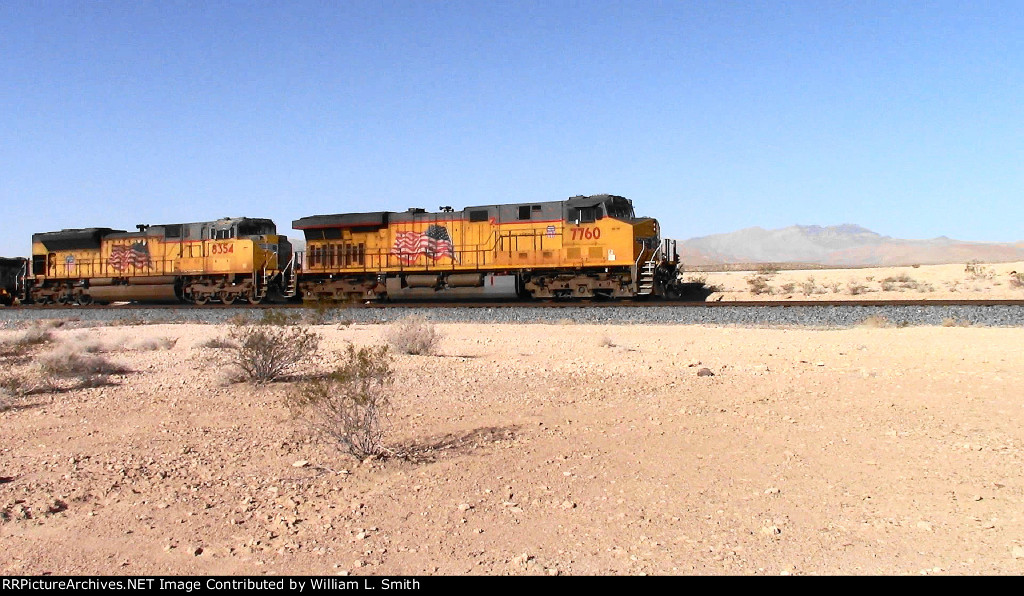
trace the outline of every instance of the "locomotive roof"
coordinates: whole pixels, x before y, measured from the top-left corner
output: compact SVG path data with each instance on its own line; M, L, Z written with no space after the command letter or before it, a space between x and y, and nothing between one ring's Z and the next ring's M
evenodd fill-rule
M54 232L50 232L33 234L32 241L42 243L49 250L61 250L92 249L99 248L101 239L110 233L121 233L125 230L116 230L109 228L83 228L81 229L66 229Z
M390 222L410 221L418 216L433 215L453 217L446 212L430 212L417 208L412 208L404 212L392 212L386 211L308 216L292 221L292 228L299 230L325 228L373 227L384 227ZM602 194L589 196L578 195L563 201L548 201L482 205L465 207L462 211L453 211L468 219L470 211L491 208L514 208L527 205L552 206L572 208L590 207L611 201L633 203L628 199L619 195Z

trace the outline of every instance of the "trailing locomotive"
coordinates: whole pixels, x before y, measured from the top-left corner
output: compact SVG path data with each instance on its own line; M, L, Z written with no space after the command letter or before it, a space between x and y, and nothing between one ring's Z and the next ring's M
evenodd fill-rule
M636 217L631 200L615 195L576 196L567 200L467 207L460 212L444 206L437 214L416 208L403 212L376 212L310 216L293 221L293 228L305 233L306 250L298 255L298 290L305 300L358 300L386 298L390 288L429 288L439 291L482 286L487 275L515 275L517 293L522 297L545 298L622 298L653 295L676 299L683 290L678 268L678 258L672 241L661 242L658 223L654 218Z
M229 304L242 300L256 305L272 294L288 294L288 283L295 278L287 268L292 264L292 249L287 237L278 234L272 220L242 217L194 223L139 226L136 232L103 228L70 229L33 235L31 270L26 283L28 300L39 303L89 304L95 301L177 301L205 304L213 301Z
M4 258L0 257L0 305L8 306L13 304L23 296L24 286L27 269L27 260L23 258Z

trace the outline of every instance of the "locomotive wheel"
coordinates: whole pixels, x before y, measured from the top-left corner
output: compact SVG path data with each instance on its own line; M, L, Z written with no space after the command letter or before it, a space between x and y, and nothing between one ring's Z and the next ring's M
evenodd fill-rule
M230 305L234 303L237 297L237 294L221 291L218 295L223 304Z
M263 300L263 296L258 295L254 289L248 296L248 300L251 304L256 305L260 304Z
M207 294L197 294L194 299L194 303L197 305L204 305L208 303L211 297Z
M93 303L93 299L90 295L86 294L79 295L77 300L78 304L83 306L87 306Z

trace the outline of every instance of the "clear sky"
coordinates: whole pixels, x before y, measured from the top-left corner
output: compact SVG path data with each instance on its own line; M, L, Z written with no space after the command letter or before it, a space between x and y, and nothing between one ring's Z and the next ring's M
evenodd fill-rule
M718 1L323 1L220 2L0 0L0 256L26 255L32 232L95 226L134 229L134 225L206 220L226 216L270 217L290 235L292 219L315 214L563 199L576 194L613 193L632 198L639 213L661 219L664 236L683 239L755 226L856 223L893 237L1024 241L1024 2Z

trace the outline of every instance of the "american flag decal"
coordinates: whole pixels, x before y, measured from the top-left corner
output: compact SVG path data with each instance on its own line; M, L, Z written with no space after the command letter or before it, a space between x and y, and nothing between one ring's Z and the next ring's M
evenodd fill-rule
M130 267L141 268L151 267L150 255L146 244L142 242L137 242L131 245L117 245L112 247L111 251L111 255L108 261L109 265L116 270L123 271Z
M419 255L423 255L435 262L446 256L457 262L450 236L446 228L438 225L432 225L424 232L397 232L391 254L397 255L402 263L408 265L415 261Z

